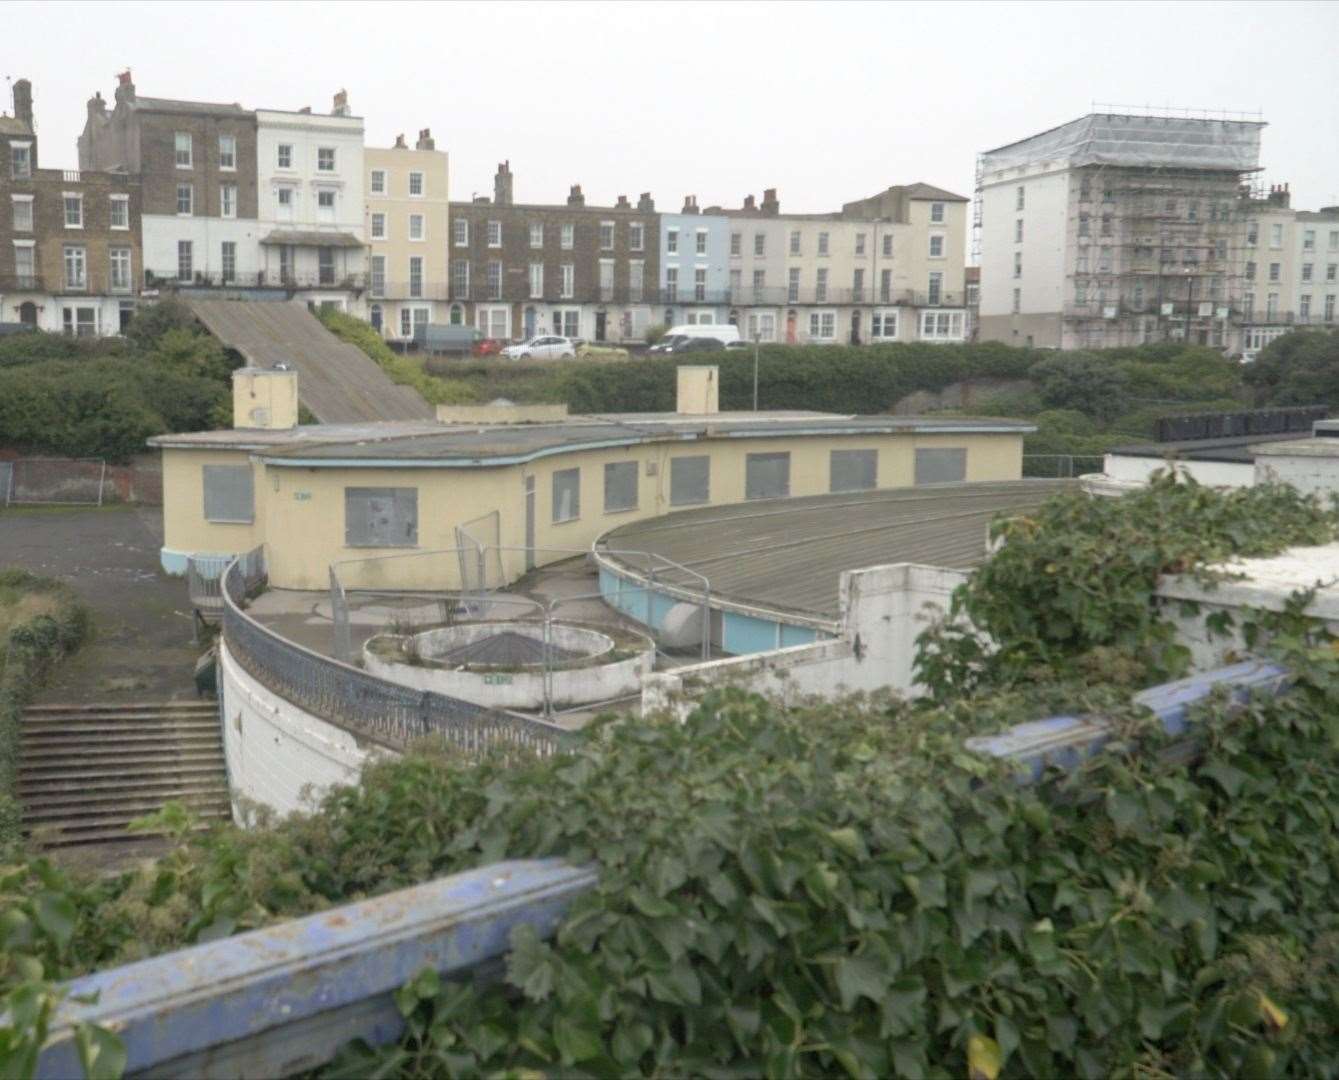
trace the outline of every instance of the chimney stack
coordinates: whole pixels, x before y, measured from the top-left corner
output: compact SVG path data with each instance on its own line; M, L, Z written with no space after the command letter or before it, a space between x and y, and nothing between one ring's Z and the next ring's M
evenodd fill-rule
M408 149L404 133L396 136L395 144L393 148L398 149Z
M687 195L685 199L681 213L686 215L699 213L699 209L697 203L695 195Z
M743 205L743 209L752 211L756 209L755 195L749 194L744 198Z
M567 201L567 205L573 207L585 207L585 201L580 184L575 184L571 186L569 195Z
M637 209L644 212L654 212L655 208L654 200L649 192L643 192L639 197Z
M33 126L32 85L28 79L22 78L13 83L13 101L15 118L26 125L31 130Z
M298 110L299 114L306 115L310 115L312 111L311 106L304 106Z
M494 204L500 206L509 206L513 204L513 175L509 169L509 160L498 165L495 177Z
M136 98L136 90L132 78L132 74L129 68L117 75L118 84L115 93L115 99L118 105L123 102L134 102Z
M618 195L615 209L631 210L631 205L626 195Z
M342 89L333 96L333 102L332 115L339 117L347 117L352 115L348 100L348 92L344 89Z
M420 129L415 149L417 150L430 151L435 150L435 142L431 136L430 128Z
M90 118L105 118L106 114L106 104L99 91L94 96L87 101L87 113Z
M776 187L764 190L762 203L760 209L763 214L769 216L776 216L779 212L779 204Z

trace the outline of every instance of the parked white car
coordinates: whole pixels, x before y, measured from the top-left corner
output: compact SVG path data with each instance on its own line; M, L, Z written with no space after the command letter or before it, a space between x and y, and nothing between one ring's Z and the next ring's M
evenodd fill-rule
M508 359L568 359L576 357L576 342L569 338L552 335L539 335L519 344L509 346L503 349L501 355Z

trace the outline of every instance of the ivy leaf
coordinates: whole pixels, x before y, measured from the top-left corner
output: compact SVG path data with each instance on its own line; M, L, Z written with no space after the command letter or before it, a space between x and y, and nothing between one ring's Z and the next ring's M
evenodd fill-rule
M41 891L34 897L33 908L36 921L41 929L56 941L57 947L63 951L73 935L77 914L74 904L66 894L48 891Z
M1262 991L1259 995L1259 1005L1261 1018L1270 1033L1276 1033L1283 1030L1289 1023L1289 1016L1265 994Z
M603 1044L597 1030L581 1023L575 1018L563 1014L554 1019L553 1038L564 1065L571 1065L599 1056L603 1053Z
M86 1080L121 1080L127 1061L127 1052L123 1041L114 1033L97 1025L82 1023L77 1026L75 1034L76 1047Z
M1250 780L1250 775L1225 762L1213 762L1200 767L1199 772L1213 780L1221 787L1226 795L1231 799L1236 797L1245 783Z
M968 1041L968 1072L969 1080L996 1080L1002 1068L1003 1058L1000 1047L995 1040L981 1034L973 1034Z
M516 927L511 934L512 951L507 958L508 981L521 989L528 998L534 1001L544 1001L553 991L555 978L553 954L548 945L540 941L534 927L522 924Z
M836 964L835 977L843 1011L849 1011L860 997L865 997L878 1005L889 983L887 965L868 957L845 957Z

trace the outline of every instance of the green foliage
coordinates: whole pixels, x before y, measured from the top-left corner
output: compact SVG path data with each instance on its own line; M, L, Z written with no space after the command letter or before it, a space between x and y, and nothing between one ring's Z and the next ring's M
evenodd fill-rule
M92 631L89 611L68 586L52 579L42 578L19 569L0 569L0 864L19 836L19 816L15 785L22 708L49 675L56 662L82 645ZM48 602L32 606L32 615L23 614L25 601L42 597Z
M395 353L371 325L357 318L333 309L324 309L317 314L325 327L342 340L358 347L379 365L395 383L412 387L430 404L469 404L477 400L468 387L456 381L437 378L425 372L421 361Z
M1080 353L1061 353L1042 361L1029 370L1029 377L1037 386L1041 401L1048 409L1070 409L1084 412L1098 420L1108 421L1129 409L1130 379L1122 368L1112 364L1100 354Z
M1254 390L1258 404L1279 406L1320 404L1339 405L1339 330L1298 330L1277 338L1262 349L1245 373L1246 382Z
M645 339L648 346L653 345L660 341L666 334L669 328L666 324L660 323L656 323L648 326L645 332Z
M230 422L230 373L241 361L199 328L186 308L176 301L166 301L143 310L131 323L125 340L72 338L51 334L25 334L0 342L0 443L27 453L77 457L103 457L116 461L144 452L147 438L170 431L197 431Z
M941 700L982 688L1071 676L1118 682L1119 673L1144 685L1183 674L1189 656L1153 603L1154 590L1162 574L1187 573L1234 556L1264 556L1293 545L1327 543L1339 532L1339 512L1286 486L1260 485L1223 492L1162 472L1146 487L1116 500L1075 493L1058 495L1030 514L996 522L991 533L1003 546L954 593L949 615L920 638L916 669Z

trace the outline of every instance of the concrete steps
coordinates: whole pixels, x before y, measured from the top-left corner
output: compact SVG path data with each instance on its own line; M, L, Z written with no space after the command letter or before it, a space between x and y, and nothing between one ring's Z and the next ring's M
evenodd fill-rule
M169 801L183 803L199 820L202 828L231 818L231 806L217 708L213 702L184 702L31 706L25 710L21 733L18 787L26 831L48 846L139 840L154 834L126 831L129 822L156 811Z

